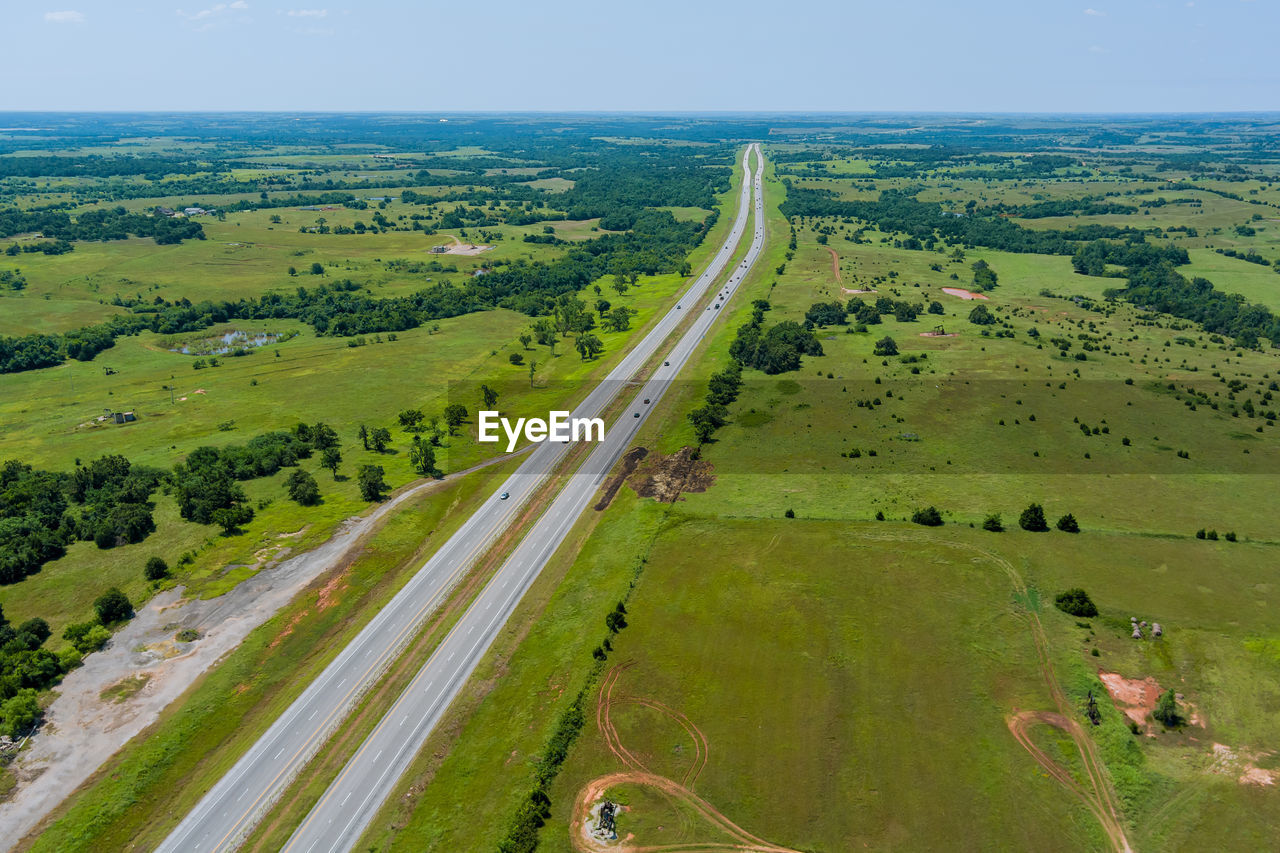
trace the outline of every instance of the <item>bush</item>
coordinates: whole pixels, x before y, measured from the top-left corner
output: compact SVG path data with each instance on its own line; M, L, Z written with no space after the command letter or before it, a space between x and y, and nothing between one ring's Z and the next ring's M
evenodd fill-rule
M106 625L131 618L134 613L133 606L125 594L116 587L111 587L108 591L96 599L94 603L94 608L101 625Z
M147 581L156 581L161 580L167 577L169 573L169 568L164 560L156 555L147 560L144 570L144 576Z
M918 509L913 513L911 520L914 523L926 526L940 526L944 523L941 514L934 505L929 507Z
M69 641L78 652L83 655L99 650L111 637L111 633L105 627L95 622L72 623L64 629L63 638Z
M992 532L1003 532L1004 528L1001 516L998 512L985 517L981 529Z
M193 629L185 629L180 631L175 635L175 639L180 642L193 642L199 638L199 633Z
M1081 588L1073 588L1060 593L1055 599L1055 605L1059 610L1074 616L1087 618L1097 616L1098 612L1096 606L1091 600L1086 591Z
M793 509L789 508L784 512L784 517L790 519L795 519L795 513Z
M320 494L316 480L310 473L299 468L293 471L286 480L286 488L291 499L303 506L311 506L320 502Z
M1078 533L1080 530L1078 523L1072 514L1069 513L1059 518L1056 524L1057 529L1064 532L1073 533Z
M1224 539L1229 542L1237 542L1237 537L1236 532L1232 531L1224 534Z
M1170 689L1160 696L1156 707L1152 713L1154 718L1167 728L1180 728L1185 722L1178 708L1174 690Z
M1042 506L1036 503L1031 503L1021 514L1019 520L1019 524L1022 529L1033 532L1044 532L1049 530Z
M509 362L513 365L518 366L523 363L523 356L519 353L511 353L509 356Z
M27 732L36 722L41 714L36 690L28 688L19 691L13 696L0 704L0 733L16 740Z

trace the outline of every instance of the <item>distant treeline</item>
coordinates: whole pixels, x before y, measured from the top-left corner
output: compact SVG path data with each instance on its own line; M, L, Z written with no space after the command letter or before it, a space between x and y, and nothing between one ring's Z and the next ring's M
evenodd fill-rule
M157 156L20 156L0 157L0 177L105 177L142 175L157 180L167 175L196 173L217 169L224 170L234 167L231 163L212 164Z
M132 236L153 238L157 244L175 244L187 239L205 239L201 223L188 218L171 218L126 211L123 207L84 211L73 217L65 211L55 210L24 211L14 208L0 209L0 239L19 234L37 232L46 237L64 241L82 240L91 241L122 240Z
M312 326L319 335L345 336L407 330L431 321L497 307L512 309L533 316L551 314L556 296L582 289L605 275L653 274L674 272L687 268L685 257L701 240L716 217L711 214L705 222L678 221L667 211L645 210L636 215L632 230L577 243L564 257L548 262L519 261L458 284L446 281L406 296L379 299L366 294L357 283L342 281L309 289L300 286L293 294L270 293L256 299L194 303L187 299L172 302L157 298L154 304L134 307L132 313L63 334L34 334L21 337L0 337L0 374L55 366L69 358L86 361L113 345L117 337L147 330L162 334L178 334L203 330L215 324L244 319L297 319Z
M831 217L856 219L875 224L881 231L906 233L930 247L940 239L970 247L986 247L1010 252L1073 255L1080 241L1140 237L1150 230L1100 225L1086 225L1068 230L1031 230L1001 217L983 216L972 210L966 213L944 210L940 203L920 201L910 194L894 190L882 191L878 200L840 201L830 190L801 188L787 183L787 198L779 208L785 216Z

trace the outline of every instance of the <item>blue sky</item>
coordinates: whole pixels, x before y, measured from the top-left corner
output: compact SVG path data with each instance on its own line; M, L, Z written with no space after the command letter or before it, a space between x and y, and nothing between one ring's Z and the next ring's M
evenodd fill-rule
M617 110L972 111L1071 112L1280 110L1280 68L1273 58L1280 25L1277 0L887 0L740 0L642 0L625 4L608 0L451 0L347 0L217 0L52 0L46 5L25 0L4 10L6 85L0 88L0 110Z

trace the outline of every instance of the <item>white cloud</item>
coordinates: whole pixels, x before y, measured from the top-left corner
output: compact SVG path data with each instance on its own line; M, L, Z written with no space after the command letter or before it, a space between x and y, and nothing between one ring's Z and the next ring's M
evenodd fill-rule
M46 12L44 15L44 20L49 23L60 24L83 24L86 20L84 14L78 11L68 10L66 11L58 11Z
M1085 15L1099 17L1104 17L1108 14L1106 12L1097 10L1092 8L1087 8L1083 11Z
M231 12L237 12L249 9L249 4L244 0L234 0L230 3L218 3L208 8L189 13L180 9L176 11L178 15L194 22L209 22L213 19L220 18Z
M286 13L289 17L304 18L323 18L328 16L328 9L297 9L295 10L290 10Z

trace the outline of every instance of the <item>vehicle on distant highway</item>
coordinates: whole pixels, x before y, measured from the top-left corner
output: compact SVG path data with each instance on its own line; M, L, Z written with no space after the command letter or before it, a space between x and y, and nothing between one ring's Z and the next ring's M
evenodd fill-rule
M509 497L509 492L504 492L500 494L500 500L507 500Z

